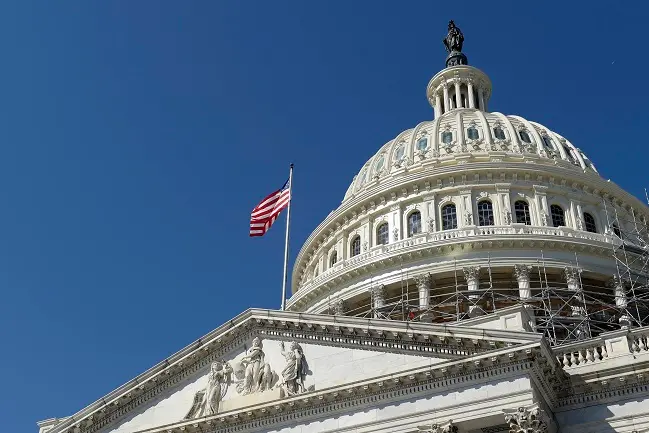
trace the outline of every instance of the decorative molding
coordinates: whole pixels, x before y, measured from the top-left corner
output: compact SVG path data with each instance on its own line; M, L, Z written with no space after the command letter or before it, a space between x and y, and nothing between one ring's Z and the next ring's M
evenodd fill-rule
M504 410L505 414L505 422L509 425L510 433L544 433L548 432L549 421L547 416L544 411L537 406L533 406L529 407L520 407L515 410Z

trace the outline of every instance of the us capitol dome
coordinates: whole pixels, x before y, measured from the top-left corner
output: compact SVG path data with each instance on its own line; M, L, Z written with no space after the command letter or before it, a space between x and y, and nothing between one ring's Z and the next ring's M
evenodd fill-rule
M297 256L292 276L292 295L286 306L291 311L438 323L478 320L498 310L517 305L527 306L534 328L555 345L596 336L603 332L647 324L647 222L649 210L640 200L599 175L596 167L577 144L546 126L517 115L508 115L488 109L493 84L484 72L468 64L466 55L462 53L463 35L451 21L445 43L448 53L446 67L433 77L426 88L426 96L434 111L434 120L426 120L402 132L379 148L356 173L340 204L309 236Z

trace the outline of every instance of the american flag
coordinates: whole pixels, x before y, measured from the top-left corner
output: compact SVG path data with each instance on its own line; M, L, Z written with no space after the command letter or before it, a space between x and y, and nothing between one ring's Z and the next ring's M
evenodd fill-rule
M272 193L262 200L253 210L251 214L250 227L250 236L253 237L263 236L270 228L275 221L280 212L288 206L291 198L291 193L289 181L288 180L282 188Z

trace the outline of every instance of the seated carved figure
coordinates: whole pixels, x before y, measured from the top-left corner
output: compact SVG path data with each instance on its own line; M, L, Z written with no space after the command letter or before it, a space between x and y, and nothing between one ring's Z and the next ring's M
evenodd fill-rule
M236 386L237 392L241 395L246 395L251 393L260 392L272 388L273 378L274 375L269 364L265 362L265 356L261 339L255 336L252 343L252 347L247 351L245 356L240 360L237 368L235 368L235 375L237 379L242 380Z

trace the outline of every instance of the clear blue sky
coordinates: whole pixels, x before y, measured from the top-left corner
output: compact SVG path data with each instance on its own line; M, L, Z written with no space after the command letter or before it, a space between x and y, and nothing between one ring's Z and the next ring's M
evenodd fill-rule
M263 239L248 238L248 214L259 199L284 183L290 161L296 164L291 258L314 227L339 203L356 171L379 147L405 129L433 116L424 94L427 81L443 67L445 54L441 41L452 18L465 33L465 50L471 64L487 72L495 85L490 109L538 121L561 133L585 151L603 174L641 198L648 183L647 119L649 112L646 5L636 1L541 2L219 1L14 1L0 5L0 192L0 328L2 335L0 416L3 432L36 432L36 420L72 414L248 307L278 308L280 296L284 219Z

